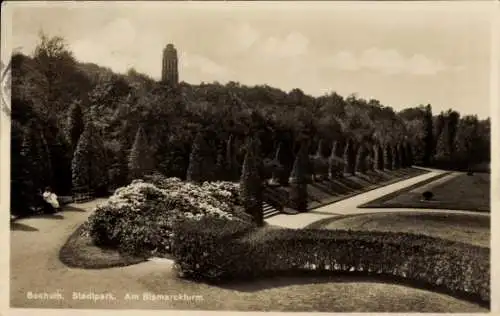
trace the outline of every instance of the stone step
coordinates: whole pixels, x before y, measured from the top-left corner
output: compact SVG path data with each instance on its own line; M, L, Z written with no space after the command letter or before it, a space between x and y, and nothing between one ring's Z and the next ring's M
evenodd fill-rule
M267 203L263 202L263 212L264 218L268 218L272 216L280 214L280 211L276 209L276 208L271 205Z

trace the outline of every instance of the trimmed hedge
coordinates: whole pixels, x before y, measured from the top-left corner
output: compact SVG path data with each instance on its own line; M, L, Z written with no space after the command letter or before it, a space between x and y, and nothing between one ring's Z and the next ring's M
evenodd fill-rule
M279 229L262 232L252 231L252 227L243 223L230 223L220 220L207 220L203 219L199 221L185 220L174 227L173 255L181 276L211 282L219 282L227 280L287 273L299 273L312 270L323 273L342 272L380 275L443 289L447 292L466 296L483 303L490 301L490 270L489 263L490 249L421 235L401 233L355 231L337 231L306 229L299 230Z
M244 247L238 246L232 247L233 243L240 237L256 228L256 224L251 222L233 221L229 221L213 217L207 217L202 220L179 219L174 224L172 240L172 253L176 261L175 268L180 276L186 277L198 280L205 280L209 281L214 280L223 279L227 277L229 272L235 270L242 271L247 266L242 256Z

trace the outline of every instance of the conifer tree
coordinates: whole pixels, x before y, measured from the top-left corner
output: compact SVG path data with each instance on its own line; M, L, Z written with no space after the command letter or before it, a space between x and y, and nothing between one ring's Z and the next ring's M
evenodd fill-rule
M406 146L404 142L398 144L398 150L400 158L400 167L403 168L407 168L408 166L408 164L406 152Z
M395 146L391 146L392 160L392 169L395 170L399 169L399 158L398 149L397 145L393 145Z
M231 181L236 180L238 176L238 164L236 159L236 155L234 147L234 136L230 135L226 143L226 152L225 150L226 158L225 157L226 165L226 172L228 173L226 178Z
M344 173L351 173L353 172L352 163L352 153L353 149L352 142L351 140L347 140L346 143L344 150L343 156L344 162Z
M409 141L406 145L406 154L408 162L408 167L412 167L415 162L414 161L413 147L411 143Z
M309 161L308 148L307 143L303 143L298 152L294 163L292 172L291 183L290 200L292 207L300 211L307 211L307 204L308 196L307 187L308 179L307 168Z
M93 195L102 192L107 191L108 181L109 176L108 171L107 160L105 154L105 149L100 135L97 131L93 123L87 122L84 131L80 137L72 160L72 175L73 191L79 193L87 193Z
M228 175L227 165L225 159L225 158L221 149L217 149L217 154L215 166L215 176L213 180L218 181L220 181L229 180Z
M322 180L328 176L328 163L327 159L325 159L323 155L324 153L324 143L322 139L320 139L318 143L318 146L315 154L313 158L313 171L312 169L313 180L317 180L315 179L318 178L318 180Z
M11 171L17 176L13 176L11 182L11 208L14 214L23 215L31 213L30 207L35 206L36 204L35 198L38 193L38 191L43 189L38 176L40 167L31 130L27 129L23 134L19 159L10 163L17 165L16 168Z
M375 169L375 161L374 157L375 153L373 146L367 148L366 163L367 172L368 171L374 171Z
M342 159L336 155L337 145L337 141L333 141L332 147L330 155L328 159L328 175L330 179L338 178L343 176L344 168L344 163L343 159Z
M257 147L253 139L249 139L246 148L247 148L243 165L241 178L240 179L240 193L245 211L252 216L257 225L263 225L262 193L262 182L260 176L258 162L256 152Z
M373 157L374 161L373 163L374 169L380 170L380 161L382 157L381 157L379 149L379 144L377 143L376 142L373 146Z
M129 154L128 167L130 180L137 179L149 174L153 172L153 168L152 157L146 136L144 131L142 127L139 127L136 133L135 140Z
M393 159L392 146L389 144L387 144L384 149L384 162L385 166L384 166L386 170L393 170Z
M73 103L69 111L68 122L68 136L72 153L75 150L79 139L84 130L85 124L82 110L80 105L77 101L77 103Z
M367 169L366 166L366 160L367 152L365 147L362 143L358 148L356 155L355 170L355 172L365 173Z
M427 166L431 164L434 151L434 147L435 143L434 138L434 132L432 108L430 104L425 107L424 124L425 131L424 140L425 148L424 152L423 163Z
M279 143L272 161L272 175L271 177L273 182L281 182L282 175L283 173L282 166L280 161L281 149L282 145L283 144Z
M385 166L385 163L384 158L385 160L384 153L384 149L382 144L378 144L377 146L377 150L379 159L378 161L377 168L380 170L384 170Z
M192 148L190 155L189 164L187 171L187 175L186 177L187 181L196 182L200 183L209 180L205 176L205 170L203 170L204 164L203 157L206 150L206 143L202 132L198 132L195 138L193 143Z

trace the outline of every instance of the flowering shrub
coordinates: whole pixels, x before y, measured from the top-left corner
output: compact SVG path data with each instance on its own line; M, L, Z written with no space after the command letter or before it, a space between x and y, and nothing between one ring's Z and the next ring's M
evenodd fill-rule
M154 183L135 180L129 185L118 189L105 203L99 206L89 218L87 225L89 234L96 245L115 248L126 253L138 255L149 255L153 253L163 254L171 252L172 225L176 220L184 218L196 220L206 217L211 217L226 221L233 221L250 222L251 218L242 208L238 193L238 185L227 182L204 183L200 185L184 182L176 178L165 178L155 175L147 179Z

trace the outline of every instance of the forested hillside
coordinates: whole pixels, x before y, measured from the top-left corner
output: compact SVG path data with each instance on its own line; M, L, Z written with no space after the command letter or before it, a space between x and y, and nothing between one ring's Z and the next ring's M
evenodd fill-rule
M365 100L355 95L343 96L333 93L315 98L297 89L288 92L265 85L247 86L232 81L226 84L212 83L195 85L183 82L176 87L169 87L131 69L125 74L118 74L106 68L76 60L62 38L43 36L32 56L17 54L12 57L12 85L11 208L19 213L27 212L38 191L50 184L59 195L70 195L72 191L91 191L99 195L126 184L137 174L156 171L168 176L186 178L190 160L203 160L201 180L234 180L239 178L243 161L245 139L250 135L257 138L264 166L279 166L289 175L299 147L305 140L309 145L310 155L325 159L329 156L339 157L348 165L369 157L385 157L385 161L411 154L418 165L465 169L471 165L489 161L490 121L452 111L433 113L431 105L419 105L397 112L377 100Z

